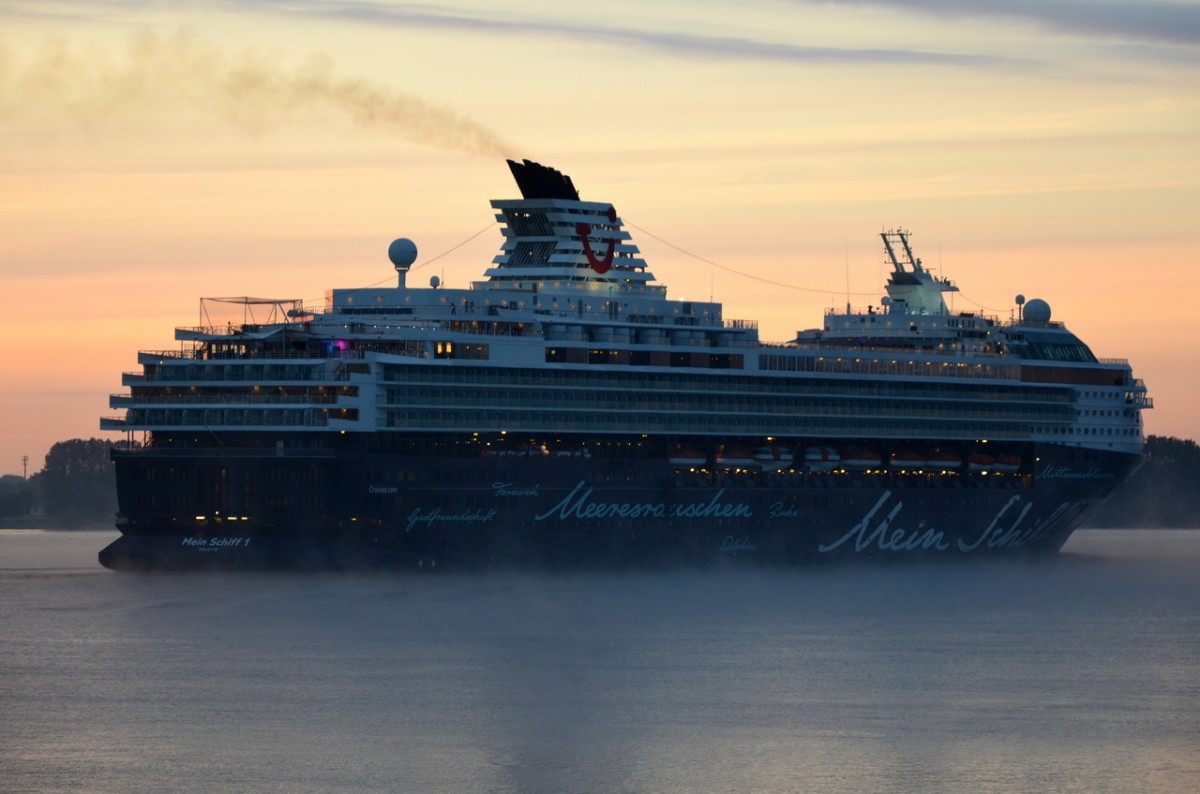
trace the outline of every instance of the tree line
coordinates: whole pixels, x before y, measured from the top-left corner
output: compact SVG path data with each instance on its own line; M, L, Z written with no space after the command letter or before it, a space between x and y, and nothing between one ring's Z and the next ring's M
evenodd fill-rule
M111 459L111 449L127 445L108 440L92 438L61 441L54 444L46 455L44 468L27 479L13 475L0 476L0 523L9 526L34 526L42 528L68 529L113 527L117 504L114 466Z
M48 451L43 469L27 479L14 475L0 476L0 525L63 528L112 527L117 505L112 449L125 444L96 438L59 441ZM1109 528L1200 528L1200 448L1195 441L1163 436L1148 436L1142 465L1088 522L1087 526Z
M1143 452L1143 465L1110 497L1085 526L1104 528L1200 528L1200 445L1191 440L1153 435L1148 437Z

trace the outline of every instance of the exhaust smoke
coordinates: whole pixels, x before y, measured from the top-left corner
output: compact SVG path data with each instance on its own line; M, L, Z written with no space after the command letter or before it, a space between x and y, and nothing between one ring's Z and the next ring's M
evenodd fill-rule
M0 51L0 118L4 127L22 123L37 132L61 132L65 120L87 133L126 128L172 112L193 111L218 117L246 134L259 136L281 126L334 117L423 146L486 156L508 156L516 149L487 127L426 99L362 78L338 77L328 56L313 56L296 69L282 68L268 54L248 52L232 54L184 30L165 37L145 31L133 35L124 53L117 57L101 47L73 49L62 43L47 44L25 64L16 63L11 52Z

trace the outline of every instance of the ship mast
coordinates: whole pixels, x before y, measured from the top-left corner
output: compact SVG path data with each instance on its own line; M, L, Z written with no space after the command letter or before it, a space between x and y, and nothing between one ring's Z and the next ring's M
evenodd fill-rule
M909 233L901 229L880 232L888 259L893 269L886 286L889 299L889 311L909 314L940 315L949 314L942 293L959 291L950 280L936 278L923 268L921 259L914 256L909 241ZM898 254L898 248L904 252L902 256Z

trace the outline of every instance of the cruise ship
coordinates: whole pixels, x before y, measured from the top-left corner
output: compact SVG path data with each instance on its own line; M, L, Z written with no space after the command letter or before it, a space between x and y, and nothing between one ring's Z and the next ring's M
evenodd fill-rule
M583 200L569 176L539 163L507 161L521 197L491 201L504 241L483 278L465 288L407 283L418 249L406 238L390 243L387 286L330 290L319 307L297 299L203 298L200 325L175 329L178 350L138 352L139 371L122 375L128 391L109 400L123 415L101 419L101 428L127 434L114 451L120 537L98 555L112 569L378 567L434 571L513 566L550 568L809 564L840 559L968 558L1051 554L1140 462L1147 391L1125 360L1099 358L1038 299L1015 298L1009 319L948 309L945 296L957 286L923 267L903 229L880 234L890 274L877 306L828 310L821 324L781 343L762 342L755 321L726 318L721 303L673 299L652 274L613 204Z

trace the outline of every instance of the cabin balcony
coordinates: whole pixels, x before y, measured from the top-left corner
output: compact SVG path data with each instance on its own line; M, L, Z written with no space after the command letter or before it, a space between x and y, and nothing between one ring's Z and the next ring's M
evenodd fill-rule
M354 396L348 392L341 394L282 395L269 392L254 395L209 395L188 393L176 395L139 395L113 394L109 396L110 408L125 408L137 406L172 406L185 407L198 405L213 406L324 406L337 404L340 397L346 398Z
M116 430L140 429L145 430L173 429L177 430L248 429L297 430L327 428L331 417L344 420L356 419L357 413L355 409L305 407L264 409L258 408L150 408L139 405L128 409L125 418L101 419L101 429Z

